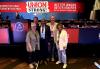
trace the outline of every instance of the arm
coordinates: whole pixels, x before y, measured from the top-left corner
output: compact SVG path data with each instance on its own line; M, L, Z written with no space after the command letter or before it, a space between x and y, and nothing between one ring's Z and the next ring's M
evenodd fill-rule
M64 40L63 44L63 48L66 49L67 48L68 40L68 36L67 31L64 30L63 33L63 38Z
M50 28L51 27L47 26L48 31L47 34L48 38L48 42L50 42L51 34Z
M37 31L38 35L37 33L38 37L38 50L40 50L40 36L38 32Z
M26 36L26 48L27 52L32 52L32 47L30 41L30 32L28 32Z

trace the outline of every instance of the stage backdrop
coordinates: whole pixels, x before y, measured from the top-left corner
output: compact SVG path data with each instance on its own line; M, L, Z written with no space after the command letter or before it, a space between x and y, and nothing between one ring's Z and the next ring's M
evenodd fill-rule
M17 12L19 15L21 20L22 19L30 19L32 20L34 16L38 16L39 18L39 20L44 17L48 20L49 20L50 16L53 15L55 16L57 20L66 20L79 19L83 13L84 11L84 7L83 3L79 0L44 0L46 1L42 0L32 0L34 1L28 0L0 0L0 10L1 14L5 20L6 16L10 16L9 17L10 20L15 19Z

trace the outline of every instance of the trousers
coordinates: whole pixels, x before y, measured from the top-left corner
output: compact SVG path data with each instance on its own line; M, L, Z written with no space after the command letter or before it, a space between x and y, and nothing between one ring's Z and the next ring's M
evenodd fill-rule
M66 50L65 49L63 50L59 50L58 48L58 57L59 61L65 64L67 63L67 59Z

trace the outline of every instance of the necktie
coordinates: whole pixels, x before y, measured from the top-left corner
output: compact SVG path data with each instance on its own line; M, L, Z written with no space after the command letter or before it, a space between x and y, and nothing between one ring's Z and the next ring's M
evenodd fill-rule
M42 34L44 30L44 29L43 25L42 28Z

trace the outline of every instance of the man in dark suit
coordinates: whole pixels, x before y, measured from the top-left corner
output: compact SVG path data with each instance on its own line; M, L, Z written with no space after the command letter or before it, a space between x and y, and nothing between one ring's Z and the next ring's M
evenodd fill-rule
M36 15L33 19L32 23L31 24L35 23L36 25L36 30L39 32L40 31L38 18Z
M50 45L50 38L51 32L50 31L50 27L46 25L46 20L44 19L41 20L40 33L40 43L41 55L41 59L45 62L43 63L47 64L48 52L48 45Z

